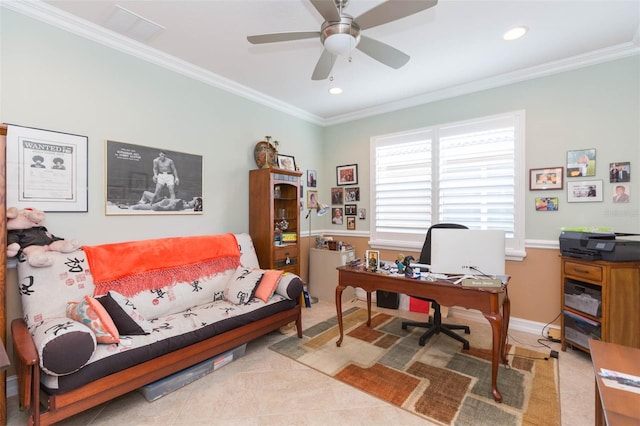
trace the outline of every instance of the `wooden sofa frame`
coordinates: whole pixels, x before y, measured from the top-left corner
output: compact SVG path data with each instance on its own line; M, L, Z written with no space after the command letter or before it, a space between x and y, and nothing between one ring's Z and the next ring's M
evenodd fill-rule
M14 359L18 381L20 408L29 412L29 425L49 425L91 408L222 353L295 321L298 337L302 338L301 307L299 302L295 307L231 330L194 344L107 376L68 392L55 395L44 394L41 400L39 359L37 349L23 320L18 318L12 321L12 332L15 354Z

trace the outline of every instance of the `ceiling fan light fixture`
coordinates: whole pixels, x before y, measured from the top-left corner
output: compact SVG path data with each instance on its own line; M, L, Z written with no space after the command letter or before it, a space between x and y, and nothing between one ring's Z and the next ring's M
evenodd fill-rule
M330 52L336 55L340 55L344 56L348 55L355 47L357 43L356 39L350 34L334 34L326 38L324 43L324 47Z
M333 87L329 89L329 93L333 95L337 95L342 94L343 91L344 90L339 87Z
M507 41L510 41L515 40L520 38L526 34L528 30L528 28L524 26L519 26L510 29L503 34L503 39Z

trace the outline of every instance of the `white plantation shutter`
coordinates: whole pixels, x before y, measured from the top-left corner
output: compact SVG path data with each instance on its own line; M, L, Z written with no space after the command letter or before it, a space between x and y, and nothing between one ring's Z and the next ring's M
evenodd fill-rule
M513 237L515 217L515 131L513 120L502 118L476 123L445 128L440 131L439 148L439 179L438 222L462 223L472 229L496 229L505 231L507 238Z
M507 248L514 252L524 252L524 216L522 202L524 171L522 156L524 150L523 111L459 123L372 138L372 193L371 242L374 246L390 248L421 247L428 227L435 223L447 222L464 224L472 229L496 229L505 231Z

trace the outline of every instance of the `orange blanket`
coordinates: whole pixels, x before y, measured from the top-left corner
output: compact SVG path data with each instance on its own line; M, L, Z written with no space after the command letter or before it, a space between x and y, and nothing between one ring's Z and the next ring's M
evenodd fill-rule
M94 294L101 295L113 290L130 297L142 291L156 289L182 282L189 282L204 276L210 277L227 270L237 268L240 264L240 250L234 234L223 234L222 235L168 238L138 241L92 246L83 246L96 287Z

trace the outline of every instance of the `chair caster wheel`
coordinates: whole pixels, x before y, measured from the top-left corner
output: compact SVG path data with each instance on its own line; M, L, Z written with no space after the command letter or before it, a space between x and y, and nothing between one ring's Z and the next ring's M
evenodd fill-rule
M468 343L465 343L464 345L463 343L463 347L465 350L469 350L470 348L469 344Z
M469 330L468 328L464 330L465 334L470 334L470 328Z
M407 326L406 324L402 324L401 327L403 330L407 330Z

